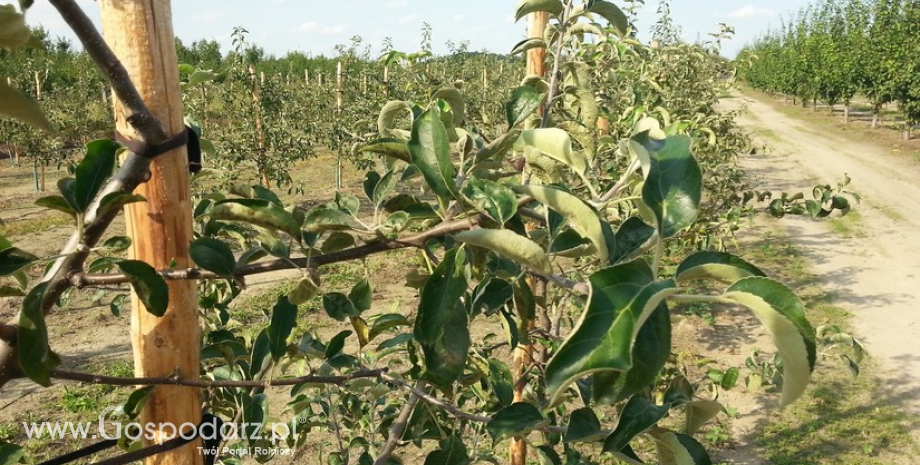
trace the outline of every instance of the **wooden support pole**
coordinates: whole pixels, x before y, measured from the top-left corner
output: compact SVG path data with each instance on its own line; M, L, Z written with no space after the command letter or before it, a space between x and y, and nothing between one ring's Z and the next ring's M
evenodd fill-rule
M167 134L174 135L184 131L182 99L169 0L98 0L106 41L127 70L139 92L151 110L163 123ZM146 262L158 270L168 267L173 260L179 268L193 266L188 253L188 246L192 238L192 209L189 186L187 153L185 146L157 157L151 164L151 180L139 186L135 192L148 200L126 206L126 230L132 241L130 257ZM168 376L176 372L182 378L197 378L199 370L200 331L198 317L196 282L177 280L169 282L169 304L166 314L161 318L149 314L137 298L133 299L131 330L136 375L142 377ZM179 386L158 386L151 394L140 417L143 425L171 424L180 429L184 423L200 424L202 406L199 388ZM195 440L185 446L146 459L146 465L202 465L201 440ZM129 138L140 137L127 121L128 114L121 102L115 102L116 131ZM167 428L157 431L159 441L173 432Z
M533 360L534 347L532 343L518 345L515 351L512 366L512 374L515 380L514 395L514 402L523 402L526 383L525 376ZM545 78L546 70L546 48L535 48L527 51L526 58L526 76L534 75ZM529 15L528 30L528 37L533 38L543 38L549 18L548 12L536 12ZM512 439L509 453L510 465L525 465L527 456L527 444L525 440ZM521 329L528 333L535 327L533 318L526 318ZM528 280L528 284L535 290L538 279L531 276ZM522 177L526 178L526 173L522 173ZM533 225L528 225L529 229ZM520 314L522 319L524 314Z
M336 75L336 107L337 111L341 111L343 107L344 99L343 74L343 70L341 61L337 62Z

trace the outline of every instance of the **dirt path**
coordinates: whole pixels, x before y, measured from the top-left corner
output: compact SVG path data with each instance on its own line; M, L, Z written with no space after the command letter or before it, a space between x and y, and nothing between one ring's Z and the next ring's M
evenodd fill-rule
M786 116L762 102L738 95L724 101L724 106L735 109L747 105L748 111L738 121L770 149L768 153L743 157L742 163L760 189L802 191L808 196L814 184L835 183L847 173L852 179L850 189L860 194L864 200L857 207L860 218L849 222L855 232L850 237L833 230L831 222L788 217L779 222L786 228L789 238L812 264L819 283L829 293L835 304L852 312L854 332L864 343L880 367L883 378L879 394L920 417L920 268L920 164L899 157L878 144L852 141L809 123ZM914 437L920 437L920 431L914 430Z

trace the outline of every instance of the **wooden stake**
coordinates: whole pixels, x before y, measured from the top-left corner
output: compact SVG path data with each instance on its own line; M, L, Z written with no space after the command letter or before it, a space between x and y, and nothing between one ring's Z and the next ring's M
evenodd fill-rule
M258 147L257 162L261 185L266 188L270 187L270 180L265 166L266 162L266 150L263 126L263 121L260 100L260 89L256 71L253 65L249 65L249 71L251 82L251 89L253 105L253 115L255 119L255 125Z
M336 107L338 111L341 111L343 107L344 94L343 81L343 74L342 63L337 61L336 78Z
M522 402L524 397L523 393L527 383L524 378L529 365L533 362L534 346L530 343L517 345L512 366L512 374L515 380L514 397L514 402ZM526 56L526 74L544 77L546 73L545 61L547 51L543 48L529 49ZM543 38L546 26L549 18L548 13L538 12L529 15L528 32L529 38ZM509 452L510 460L510 465L526 465L527 445L525 440L512 439ZM528 333L535 327L533 319L527 319L524 325ZM531 276L528 280L528 284L535 290L537 280ZM522 177L526 178L526 174L522 173ZM528 229L534 227L529 224Z
M41 101L42 99L42 82L39 71L35 71L34 76L35 80L36 96L36 100Z
M169 0L98 0L106 40L128 72L141 95L154 114L162 121L168 134L179 134L185 129L170 5ZM134 191L148 200L126 206L126 231L132 239L131 257L148 263L156 269L167 268L173 260L179 268L193 266L188 254L188 245L192 238L191 206L186 148L182 147L155 158L151 166L151 179ZM166 314L161 318L150 315L135 296L132 313L132 340L136 375L143 377L169 376L175 372L182 378L197 378L199 373L200 334L198 316L196 282L188 280L169 281L169 304ZM160 386L153 390L140 417L143 426L170 424L179 429L184 423L200 424L202 404L199 388L179 386ZM146 459L146 465L201 465L203 456L196 448L202 445L197 439L185 446ZM115 122L117 131L127 138L140 137L128 123L126 109L117 101ZM173 432L166 428L157 431L158 440L164 439Z

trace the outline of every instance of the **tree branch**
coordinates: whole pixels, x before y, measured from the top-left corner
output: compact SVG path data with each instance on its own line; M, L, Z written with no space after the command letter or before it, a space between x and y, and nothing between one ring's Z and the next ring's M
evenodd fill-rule
M390 429L388 438L383 449L372 465L385 465L394 451L407 426L414 409L420 398L416 392L411 392L409 400L400 411L398 416L394 421ZM419 380L413 390L414 391L424 392L427 385L426 381Z
M376 378L387 372L387 368L370 370L362 370L350 374L334 376L326 376L306 375L301 377L264 380L219 381L199 379L182 379L175 375L160 377L119 377L107 376L56 369L52 371L52 378L77 381L95 384L101 384L117 386L139 386L172 385L207 388L224 387L233 387L237 388L254 387L290 386L304 383L321 384L331 384L340 385L348 381L361 378Z

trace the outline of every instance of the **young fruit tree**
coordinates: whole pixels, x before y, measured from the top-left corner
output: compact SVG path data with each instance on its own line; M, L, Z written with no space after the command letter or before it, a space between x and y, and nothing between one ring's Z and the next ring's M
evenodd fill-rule
M284 447L329 464L523 462L527 457L551 464L635 463L708 464L712 461L694 434L724 409L678 369L665 369L672 351L671 308L675 303L719 303L729 311L750 311L763 323L783 361L780 406L791 404L805 391L818 358L817 339L801 300L787 287L741 257L719 250L698 250L700 239L737 224L754 196L708 168L730 162L729 121L709 111L718 94L687 69L725 70L712 52L677 43L650 48L635 40L632 22L616 4L601 0L521 0L515 13L517 21L532 15L548 21L543 33L513 47L546 60L547 76L529 75L498 103L503 119L487 128L477 127L458 86L425 88L412 99L390 100L380 109L374 134L354 136L354 155L369 165L357 197L341 189L325 202L307 207L296 199L285 201L264 183L206 194L193 203L188 180L180 80L168 0L101 0L104 39L74 0L49 0L73 30L116 95L114 139L91 140L71 177L58 181L58 192L37 203L73 218L73 235L55 256L40 257L0 236L0 275L3 295L21 297L20 314L0 327L0 388L21 377L46 387L63 380L135 387L116 419L161 426L138 442L122 441L126 462L146 457L147 463L240 463L240 455L218 447L249 451L260 463L274 458L273 448ZM48 325L68 293L130 285L135 378L73 371L54 351L68 340L50 335ZM410 306L383 307L371 272L345 283L322 279L328 267L345 262L367 264L376 257L408 263L408 286L418 291ZM232 304L251 276L278 270L299 270L294 285L265 309L265 321L250 327L239 324ZM819 188L813 201L786 195L771 202L770 212L821 215L850 208L841 191ZM55 129L29 95L0 80L1 114L29 123L56 138ZM24 13L10 6L0 9L0 45L15 53L31 44ZM208 439L202 428L180 441L161 424L201 426L218 420L240 434ZM19 445L0 443L0 463L17 463L25 452ZM128 236L112 235L109 227L124 211ZM259 114L229 114L246 128ZM519 444L508 458L497 445L513 441ZM698 161L693 151L722 159ZM317 331L319 321L333 333Z

